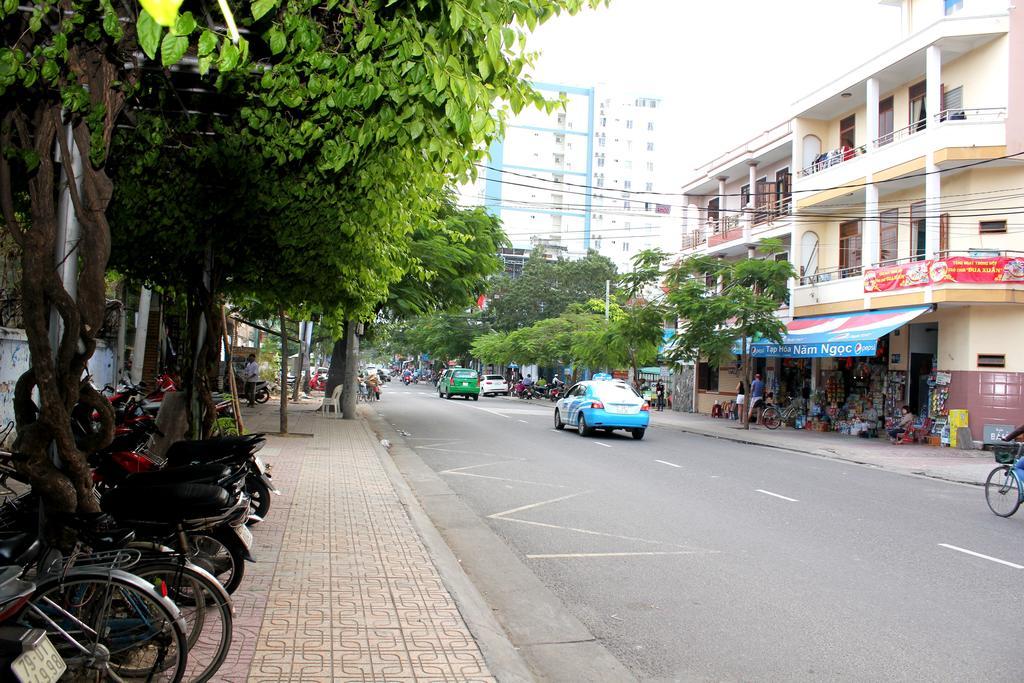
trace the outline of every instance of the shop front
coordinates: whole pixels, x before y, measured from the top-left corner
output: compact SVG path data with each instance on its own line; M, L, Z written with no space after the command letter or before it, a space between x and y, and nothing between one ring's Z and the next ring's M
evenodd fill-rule
M914 382L923 377L925 382L917 391L924 391L926 405L933 398L927 380L933 374L937 360L936 346L923 337L911 350L912 321L931 310L930 305L907 308L796 319L789 322L782 343L756 342L751 344L751 357L767 361L763 372L767 389L780 404L790 400L797 410L790 426L817 431L832 431L866 437L884 435L884 429L897 419L908 399L908 370L902 369L908 353L912 353L914 369L922 374L913 376Z

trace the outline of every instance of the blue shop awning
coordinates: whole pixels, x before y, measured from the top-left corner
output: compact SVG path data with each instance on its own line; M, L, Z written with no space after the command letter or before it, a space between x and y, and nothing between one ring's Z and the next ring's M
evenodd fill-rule
M751 357L796 357L801 358L830 357L871 356L876 354L878 339L930 310L931 306L912 307L795 319L789 322L781 344L759 340L750 344ZM737 354L740 345L736 343Z

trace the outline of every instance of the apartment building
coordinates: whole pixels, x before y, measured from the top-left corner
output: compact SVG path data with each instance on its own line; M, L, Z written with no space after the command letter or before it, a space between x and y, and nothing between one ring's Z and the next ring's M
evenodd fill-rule
M620 272L630 270L633 256L645 249L658 248L674 251L677 246L674 242L678 218L673 217L672 200L656 193L665 190L658 178L665 178L667 149L662 140L670 122L664 101L658 98L600 89L598 93L595 127L593 194L593 212L591 228L591 248L615 262Z
M973 439L990 439L1013 423L1024 422L1024 347L1015 341L1024 334L1024 201L1024 12L1003 0L885 0L901 7L903 38L893 46L797 102L790 121L702 169L702 177L685 187L691 203L682 252L721 253L724 257L755 256L761 234L781 233L798 274L791 289L785 344L754 344L754 355L778 392L800 396L808 405L808 418L836 427L869 410L888 416L905 403L938 431L952 410L967 410ZM712 399L727 402L732 376L704 370L704 409ZM775 165L785 165L788 178L771 178ZM773 217L757 227L758 206ZM755 189L749 200L739 183ZM740 173L742 163L750 164L746 178Z
M660 98L616 92L609 89L534 82L534 87L551 99L564 98L566 106L549 114L530 107L509 120L504 138L493 143L476 183L461 189L463 203L482 206L501 218L515 250L531 250L538 247L567 258L580 258L592 249L614 260L621 270L628 268L634 253L643 249L670 245L674 231L670 203L656 199L658 173L666 166L659 159L666 152L657 137L669 128Z
M549 114L530 106L508 120L504 137L492 143L487 160L480 169L477 181L471 185L460 188L462 203L483 206L492 214L500 217L514 249L531 250L539 245L558 251L571 258L585 256L590 242L592 197L591 193L594 138L595 89L556 84L534 83L534 87L549 99L564 99L567 106Z

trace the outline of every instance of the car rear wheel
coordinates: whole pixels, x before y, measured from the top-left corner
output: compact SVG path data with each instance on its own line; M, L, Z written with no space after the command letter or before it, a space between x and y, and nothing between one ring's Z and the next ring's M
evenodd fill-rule
M554 429L559 430L563 430L566 424L562 422L559 411L556 407L554 414Z
M479 400L479 394L474 394L473 396L472 394L472 399L475 401Z
M594 430L586 425L586 421L584 415L580 412L578 420L578 435L582 437L590 436Z
M638 428L631 430L632 436L635 440L640 440L644 438L645 432L645 428Z

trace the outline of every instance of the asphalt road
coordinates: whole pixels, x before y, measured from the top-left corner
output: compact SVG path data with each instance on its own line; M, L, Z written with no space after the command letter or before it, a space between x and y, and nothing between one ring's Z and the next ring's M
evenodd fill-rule
M902 475L844 462L689 435L657 423L657 413L643 442L621 433L584 438L552 429L552 403L494 398L441 400L426 386L405 387L393 381L376 407L384 418L627 668L644 680L1022 680L1020 653L1024 596L1024 513L1006 520L991 515L979 488Z

